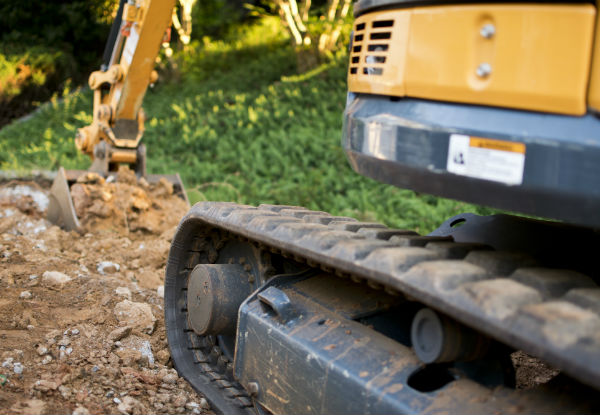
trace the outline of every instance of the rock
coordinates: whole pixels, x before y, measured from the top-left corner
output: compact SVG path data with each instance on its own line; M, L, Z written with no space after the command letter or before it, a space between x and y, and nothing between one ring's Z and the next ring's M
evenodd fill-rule
M208 402L205 398L201 398L200 400L200 404L201 408L206 409L210 409L210 406Z
M121 358L123 366L128 367L143 366L147 366L147 358L143 357L141 352L134 349L124 348L114 352ZM146 365L143 364L146 363Z
M42 276L42 280L50 284L57 285L62 285L70 281L71 279L69 276L61 272L57 271L45 271Z
M122 401L117 407L120 412L125 415L142 413L145 412L144 406L136 399L130 396L125 396Z
M105 179L103 177L96 173L92 172L89 172L85 174L78 177L76 181L78 183L99 184L103 184L105 183Z
M137 183L137 178L134 171L129 168L128 166L124 165L120 165L117 172L117 182L122 183L124 183L132 185L136 185Z
M160 197L167 197L172 195L173 193L173 184L163 177L159 180L155 194L155 196Z
M187 399L185 395L183 394L178 394L173 401L173 405L177 408L182 407L184 407L187 402Z
M50 381L41 379L35 382L33 388L42 392L47 392L51 390L55 390L58 388L58 384L55 382Z
M70 339L68 337L64 336L59 342L58 340L58 346L62 346L66 347L70 345Z
M118 272L120 269L120 265L109 261L101 261L101 262L97 264L97 270L100 274L105 275L114 273Z
M3 361L2 366L4 368L8 368L12 369L13 365L14 358L10 357L8 357Z
M164 287L165 286L161 285L157 287L157 296L160 298L164 298Z
M178 379L178 375L176 374L170 373L168 374L162 378L162 382L169 384L174 384L176 383Z
M156 396L156 397L159 401L160 402L164 404L169 403L170 399L169 395L165 393L158 393Z
M139 186L147 190L150 186L146 179L143 177L141 177L138 181Z
M47 347L40 345L39 344L36 348L36 351L38 355L43 356L49 353L49 351Z
M141 189L135 189L132 194L129 203L135 210L139 211L148 210L152 206L152 202L145 191Z
M168 350L166 349L162 349L156 353L156 359L161 365L165 365L168 363L170 356L170 354Z
M42 360L41 364L45 365L51 362L52 361L52 357L50 355L46 355Z
M146 303L132 302L128 300L124 300L124 301L117 303L114 309L114 312L118 320L135 329L139 329L141 332L150 334L154 331L156 320L152 313L150 305Z
M132 327L130 326L126 326L124 327L120 327L112 331L108 334L108 338L111 342L115 342L120 340L126 337L131 333Z
M74 411L73 410L72 415L90 415L90 413L88 409L83 406L79 405L78 405ZM65 399L67 399L66 397Z
M13 368L14 373L18 375L22 374L24 369L23 364L19 362L15 362Z
M140 346L139 351L141 352L142 356L146 357L150 366L154 366L155 362L155 360L152 351L150 341L144 340Z
M48 344L54 344L56 343L56 339L62 335L61 331L57 330L53 330L48 333L45 336L46 339Z
M64 385L62 385L58 387L58 390L63 398L64 399L66 400L70 398L72 394L72 392L70 388Z
M24 291L20 293L20 298L23 299L31 299L32 297L32 296L31 292L27 291Z
M128 299L129 300L131 300L132 294L129 288L120 286L115 289L115 293L119 296L122 296Z

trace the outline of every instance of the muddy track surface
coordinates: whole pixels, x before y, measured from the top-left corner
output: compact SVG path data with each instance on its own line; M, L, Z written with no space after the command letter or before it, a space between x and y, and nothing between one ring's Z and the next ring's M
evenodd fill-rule
M164 329L162 289L165 263L175 226L188 209L187 205L174 195L166 181L153 186L138 182L130 172L122 171L114 182L109 183L93 175L84 178L72 188L75 205L85 231L81 234L64 231L43 219L48 200L47 188L31 182L9 182L0 186L0 405L2 413L74 413L78 414L111 413L135 414L150 413L210 413L210 408L172 368Z

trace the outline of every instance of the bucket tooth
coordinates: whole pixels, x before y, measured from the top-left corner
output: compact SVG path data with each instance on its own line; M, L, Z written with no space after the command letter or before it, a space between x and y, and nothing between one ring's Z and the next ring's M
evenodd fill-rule
M78 231L80 230L80 224L75 211L66 174L64 168L60 167L58 171L57 175L52 185L50 194L48 210L47 211L47 219L51 222L69 231L73 230Z

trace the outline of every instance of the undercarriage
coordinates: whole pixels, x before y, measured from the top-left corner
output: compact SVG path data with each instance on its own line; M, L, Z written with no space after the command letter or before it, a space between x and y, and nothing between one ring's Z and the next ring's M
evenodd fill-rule
M593 263L593 247L598 245L598 235L590 230L507 216L483 217L459 214L428 236L297 207L262 205L257 208L229 203L197 203L179 225L169 255L165 285L165 304L168 339L175 367L220 413L429 413L440 411L477 413L590 412L598 410L597 390L600 386L600 291ZM516 352L532 355L561 372L548 382L526 390L516 388L515 369L510 357ZM580 254L560 255L561 251Z

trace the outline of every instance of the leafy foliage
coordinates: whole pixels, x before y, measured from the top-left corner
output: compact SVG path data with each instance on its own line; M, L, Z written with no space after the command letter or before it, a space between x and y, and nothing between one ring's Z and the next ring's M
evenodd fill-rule
M148 147L148 170L153 173L180 173L192 200L223 200L249 204L272 203L298 205L362 219L382 221L392 226L428 232L448 217L466 210L487 211L453 201L427 196L377 183L352 171L340 146L345 95L346 55L341 51L329 65L308 74L295 74L295 54L283 36L277 19L264 19L262 23L240 32L237 42L195 42L181 64L182 78L158 86L146 95L144 106L148 117L144 139ZM79 91L69 95L60 103L54 101L29 120L9 125L0 131L0 169L56 168L60 165L70 168L86 168L89 162L75 151L73 140L76 128L90 121L91 94Z
M75 83L83 82L89 74L91 68L98 65L101 55L115 3L111 0L80 0L72 1L60 0L51 2L40 0L32 0L25 2L14 0L3 0L0 4L0 84L0 126L34 108L37 101L47 100L53 92L64 87L68 79L72 78Z

